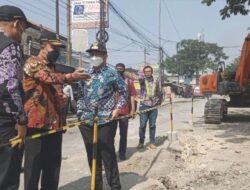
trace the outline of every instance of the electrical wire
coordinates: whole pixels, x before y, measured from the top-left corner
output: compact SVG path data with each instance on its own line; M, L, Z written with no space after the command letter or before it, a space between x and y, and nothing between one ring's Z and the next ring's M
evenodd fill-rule
M167 2L165 1L163 1L166 9L171 22L176 33L179 39L182 40L182 38L177 28L173 18L167 5Z
M222 46L222 48L239 48L243 46L236 45L234 46Z
M38 10L41 9L27 2L24 2L23 0L19 0L25 3L27 5L35 9L36 10ZM42 12L47 14L44 15L49 15L53 17L54 19L56 17L54 13L53 15L51 12L46 11ZM66 25L66 23L61 21L59 21L61 24Z
M37 12L24 6L25 5L21 5L11 1L12 0L5 0L8 2L19 7L21 7L26 10L35 14L38 15L42 16L43 18L47 18L47 20L51 22L52 23L53 23L51 19L51 18L46 15L41 14L40 12Z
M158 46L150 39L144 34L137 29L133 24L126 19L124 15L121 14L121 12L119 12L113 4L109 1L109 5L112 11L127 25L135 34L140 39L146 44L147 44L155 48L158 48Z
M155 34L147 29L142 25L130 16L124 11L121 9L116 5L116 8L119 10L121 11L119 12L121 12L133 21L136 25L140 26L143 30L150 34L154 37L157 36ZM161 40L167 40L165 39L161 37ZM116 3L112 2L113 5L115 5L115 4Z

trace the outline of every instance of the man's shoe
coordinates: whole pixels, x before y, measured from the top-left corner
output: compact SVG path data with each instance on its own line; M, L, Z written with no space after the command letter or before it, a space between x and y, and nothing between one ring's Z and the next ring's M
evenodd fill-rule
M126 160L126 156L123 154L119 154L119 159L122 160Z
M156 144L151 144L150 143L149 148L154 149L158 148L154 145Z
M140 143L139 143L136 148L136 149L140 149L144 148L144 145Z

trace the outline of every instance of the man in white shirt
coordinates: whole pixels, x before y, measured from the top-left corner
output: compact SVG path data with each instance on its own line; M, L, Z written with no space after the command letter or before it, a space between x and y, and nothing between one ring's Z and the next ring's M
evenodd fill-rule
M66 84L63 89L63 93L70 98L69 99L69 100L66 107L65 108L65 114L67 115L70 108L71 106L75 112L75 107L76 109L75 105L73 91L72 86L70 84Z

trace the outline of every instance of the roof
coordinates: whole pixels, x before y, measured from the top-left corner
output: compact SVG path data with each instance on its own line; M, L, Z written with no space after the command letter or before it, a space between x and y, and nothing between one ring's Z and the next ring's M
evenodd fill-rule
M31 22L31 27L29 28L32 28L36 30L43 31L41 30L45 30L49 32L56 33L56 31L51 29L47 27L37 23L29 20L30 24ZM60 39L66 41L67 41L67 37L63 35L59 34Z

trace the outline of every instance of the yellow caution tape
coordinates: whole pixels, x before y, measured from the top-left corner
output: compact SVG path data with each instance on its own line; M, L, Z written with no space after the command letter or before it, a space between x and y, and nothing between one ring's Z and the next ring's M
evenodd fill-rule
M74 124L67 125L57 129L53 129L42 133L31 135L33 136L29 136L24 139L24 142L28 140L36 139L41 137L57 133L62 132L66 130L74 127L78 127L78 126L91 123L91 120L85 120L85 121L73 123ZM158 108L163 107L167 105L169 105L169 103L167 103L157 106L144 110L136 112L135 115L140 115L140 114L148 112ZM11 141L1 144L0 143L0 148L7 146L13 145L18 143L22 142L22 139L18 139ZM113 120L117 120L126 118L130 118L132 116L128 115L124 115L126 116L122 116L115 119ZM179 101L177 102L172 102L175 103L186 103L191 101ZM101 120L106 121L110 121L110 118L104 118Z

